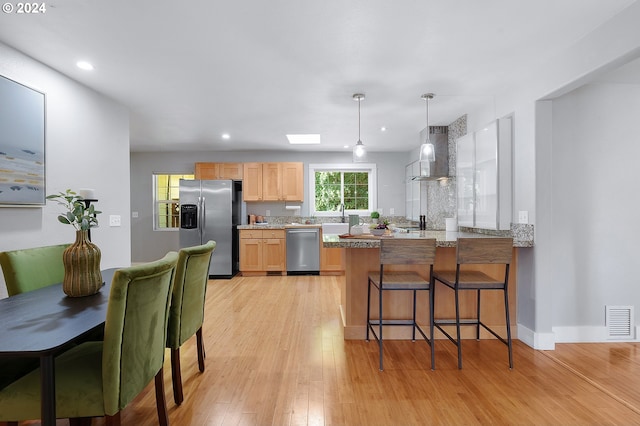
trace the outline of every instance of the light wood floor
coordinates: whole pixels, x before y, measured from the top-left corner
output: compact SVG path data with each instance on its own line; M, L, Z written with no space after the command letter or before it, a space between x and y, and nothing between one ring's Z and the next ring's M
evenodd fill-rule
M179 407L173 403L169 362L165 364L166 395L172 425L349 425L504 424L571 425L640 424L640 345L631 343L591 344L558 344L556 351L535 351L516 340L514 347L514 370L508 370L506 347L495 340L463 341L464 370L456 370L455 346L443 339L436 342L436 371L430 371L428 346L425 342L385 341L385 372L378 372L378 351L376 342L343 341L339 310L339 286L343 284L343 277L237 277L231 280L211 280L208 288L205 326L206 372L198 373L194 337L181 349L185 402ZM156 425L157 420L153 387L149 386L143 395L123 411L122 422L126 425ZM92 423L102 425L100 418Z

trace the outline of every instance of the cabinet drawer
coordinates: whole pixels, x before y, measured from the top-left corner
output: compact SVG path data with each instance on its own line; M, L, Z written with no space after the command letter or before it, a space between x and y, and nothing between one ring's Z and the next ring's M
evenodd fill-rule
M284 239L285 237L285 230L270 229L268 230L262 230L262 238L277 239Z
M257 239L262 238L262 234L263 230L258 230L253 229L249 230L240 230L240 236L239 234L240 239Z
M285 239L285 231L277 229L267 229L263 230L255 229L251 229L249 230L240 230L240 239L254 239L258 238L277 239Z

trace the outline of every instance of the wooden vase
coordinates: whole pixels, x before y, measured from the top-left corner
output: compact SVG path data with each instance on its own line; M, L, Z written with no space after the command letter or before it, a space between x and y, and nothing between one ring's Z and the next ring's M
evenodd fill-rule
M88 239L88 230L80 230L76 232L76 241L67 248L63 254L64 273L63 286L63 290L65 294L71 297L79 297L91 295L97 293L100 289L102 285L102 279L100 268L101 253L99 248Z

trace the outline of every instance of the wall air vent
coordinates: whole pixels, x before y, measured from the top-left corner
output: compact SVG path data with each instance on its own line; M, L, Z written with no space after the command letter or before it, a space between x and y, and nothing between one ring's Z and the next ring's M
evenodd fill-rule
M607 339L623 339L627 340L635 338L634 333L634 306L612 306L606 305L606 319Z

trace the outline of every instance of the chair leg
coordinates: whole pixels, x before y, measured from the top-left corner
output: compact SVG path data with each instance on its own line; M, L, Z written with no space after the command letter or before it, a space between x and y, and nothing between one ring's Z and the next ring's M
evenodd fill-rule
M379 288L379 321L378 319L379 325L379 334L378 338L379 342L379 367L380 371L383 371L383 292L382 288Z
M196 335L197 343L198 363L200 373L205 371L205 362L204 364L205 357L203 339L202 331L202 327L201 327L197 330Z
M507 343L508 348L509 362L509 369L513 369L512 341L511 335L510 322L509 307L508 294L508 290L505 285L504 292L505 307L506 319Z
M177 405L180 405L183 401L183 396L181 376L180 357L180 349L178 348L171 349L171 358L172 380L174 400Z
M155 382L156 402L158 417L158 421L160 426L168 426L169 422L164 389L163 371L162 366L159 371L155 377Z
M413 290L413 314L412 319L413 323L412 332L412 340L414 343L416 339L415 335L416 327L416 290Z
M370 315L370 309L371 289L371 282L369 279L368 284L367 305L366 332L366 336L365 341L369 342L369 335Z
M121 420L120 411L117 412L117 413L112 416L106 415L105 418L105 425L108 426L120 426L121 424Z
M431 369L435 371L435 349L434 328L435 330L434 323L435 319L434 310L434 301L435 297L434 290L435 286L435 282L432 278L430 285L429 293L430 325L430 337L431 361Z
M457 288L454 289L455 294L455 298L456 320L457 341L458 361L458 369L462 369L462 362L461 339L460 319L459 304L459 292Z
M481 311L480 307L481 301L481 292L479 288L477 291L477 312L476 316L477 320L476 329L476 340L480 340L480 317Z

